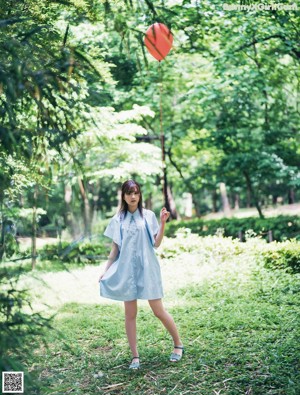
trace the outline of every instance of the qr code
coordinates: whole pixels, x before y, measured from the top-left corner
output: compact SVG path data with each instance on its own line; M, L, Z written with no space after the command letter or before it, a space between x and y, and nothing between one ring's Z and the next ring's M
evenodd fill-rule
M24 391L24 373L22 372L2 372L2 393L23 393Z

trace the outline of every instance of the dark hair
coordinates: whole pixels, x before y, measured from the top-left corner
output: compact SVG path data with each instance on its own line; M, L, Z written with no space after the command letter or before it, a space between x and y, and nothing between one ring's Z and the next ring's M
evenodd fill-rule
M128 180L122 184L121 193L121 199L119 213L124 216L124 219L126 217L128 209L128 205L124 199L125 194L129 194L133 192L137 192L141 195L140 196L138 204L138 208L141 215L142 217L143 215L143 209L142 205L143 205L141 188L139 184L135 181L130 179L131 180Z

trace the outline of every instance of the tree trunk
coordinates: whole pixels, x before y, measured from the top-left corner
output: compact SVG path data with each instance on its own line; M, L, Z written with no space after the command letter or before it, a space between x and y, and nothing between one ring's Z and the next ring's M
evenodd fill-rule
M170 215L172 219L180 219L179 214L177 213L175 200L174 200L170 186L168 185L167 189L168 203L170 209L167 211L170 211Z
M247 183L247 190L246 192L247 196L247 200L246 207L249 208L251 207L251 190L250 192L249 188Z
M220 182L220 192L222 201L222 205L224 214L226 217L230 217L231 215L231 210L227 194L226 188L226 184L222 182L221 184Z
M99 197L98 192L100 188L100 182L98 181L93 184L92 185L92 192L93 200L92 202L90 214L91 222L90 226L92 230L92 228L94 223L97 222L97 204Z
M170 213L170 218L173 219L177 219L178 215L177 214L175 202L173 198L171 190L168 184L167 171L165 160L165 155L163 149L163 180L162 184L163 184L164 205L166 208Z
M37 185L34 186L33 203L32 222L32 232L31 245L32 265L32 270L34 270L36 266L37 248L36 242L37 232L37 207Z
M145 205L146 209L152 210L152 195L150 195L145 201Z
M65 209L66 207L64 218L65 216L65 225L69 228L72 238L74 239L79 235L77 235L75 223L73 214L71 206L72 196L72 187L70 184L66 183L64 186L64 192Z
M197 218L198 217L202 216L201 215L201 211L199 202L194 198L194 195L192 195L193 203L195 210Z
M290 188L288 192L288 204L294 204L295 202L295 190L292 188Z
M3 208L3 201L1 201L1 221L2 226L1 227L0 245L0 261L1 263L4 254L5 246L5 220Z
M162 161L163 171L162 186L164 202L164 205L166 208L171 214L171 219L172 217L172 215L169 201L168 192L168 187L167 172L165 160L164 149L163 151L163 157Z
M84 233L85 237L91 237L91 229L90 224L91 226L90 215L90 206L89 201L87 196L85 187L84 186L83 181L79 176L78 178L78 182L83 203L83 211L84 229Z
M239 208L239 199L240 201L239 196L239 194L235 194L234 203L234 210L239 210L240 206Z
M264 218L264 216L261 209L258 199L255 192L254 192L250 176L246 171L244 171L244 175L246 180L247 188L249 191L253 200L255 206L259 214L260 218Z
M190 218L193 216L193 198L191 193L186 193L185 211L185 217Z
M212 193L212 209L213 213L216 213L217 211L217 191L214 189Z

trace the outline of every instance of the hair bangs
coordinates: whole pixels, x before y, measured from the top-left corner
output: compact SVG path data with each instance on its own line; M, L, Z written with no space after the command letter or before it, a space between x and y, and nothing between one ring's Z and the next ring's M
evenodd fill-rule
M126 195L130 195L132 193L138 193L139 195L138 209L142 217L143 217L143 199L140 185L136 182L133 180L128 180L123 183L121 190L121 198L120 207L119 211L121 215L123 215L125 218L128 210L128 206L124 198L126 193Z
M127 183L124 188L124 193L128 194L135 193L140 193L140 189L138 185L133 181L131 181Z

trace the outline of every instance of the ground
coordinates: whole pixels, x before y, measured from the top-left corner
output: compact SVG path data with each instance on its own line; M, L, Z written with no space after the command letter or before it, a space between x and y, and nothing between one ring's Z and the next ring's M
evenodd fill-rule
M55 312L54 327L58 332L51 330L46 336L47 348L42 341L36 348L32 357L26 356L26 366L37 375L43 386L43 395L60 395L68 393L79 395L112 394L153 395L297 395L299 391L299 313L299 276L278 270L273 272L264 268L260 260L260 254L267 244L260 239L254 238L244 243L228 238L213 236L200 238L196 235L180 234L176 240L165 238L163 246L159 250L165 293L164 303L177 324L187 352L178 365L171 364L168 360L172 347L172 340L145 302L139 302L138 333L142 368L136 372L129 371L130 354L124 328L124 315L122 303L100 298L99 294L98 277L103 264L53 273L34 272L36 279L27 274L22 280L38 296L34 303L34 309ZM45 304L51 306L47 310Z

